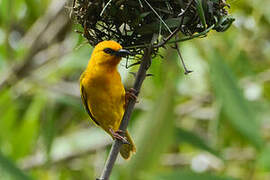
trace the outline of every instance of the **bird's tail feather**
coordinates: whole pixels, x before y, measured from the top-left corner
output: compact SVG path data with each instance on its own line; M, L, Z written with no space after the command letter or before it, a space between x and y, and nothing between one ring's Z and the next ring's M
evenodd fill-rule
M128 159L132 156L130 155L136 152L136 148L134 143L128 131L126 131L126 138L129 143L130 144L123 144L121 147L120 152L121 156L125 159Z

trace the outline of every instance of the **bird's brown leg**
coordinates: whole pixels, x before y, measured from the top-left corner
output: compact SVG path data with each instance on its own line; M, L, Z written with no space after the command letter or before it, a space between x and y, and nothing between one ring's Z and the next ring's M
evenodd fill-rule
M110 128L109 130L112 135L114 138L119 140L124 144L130 144L125 137L121 136L126 134L125 133L125 132L121 130L114 131L114 130Z

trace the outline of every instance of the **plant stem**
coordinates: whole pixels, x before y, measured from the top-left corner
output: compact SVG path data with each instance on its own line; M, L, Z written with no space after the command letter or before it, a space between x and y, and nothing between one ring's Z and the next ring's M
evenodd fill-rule
M146 76L146 72L150 66L151 64L152 46L152 42L151 45L147 48L145 48L144 53L144 55L137 74L133 88L137 93L137 96L141 88L143 82ZM113 144L108 158L107 160L101 176L98 180L109 180L109 178L116 160L118 154L122 145L122 143L120 140L116 139ZM127 105L127 107L124 115L120 125L119 130L125 132L127 128L129 121L130 118L135 105L136 101L132 99L130 99Z
M168 41L172 39L177 33L178 31L179 33L179 28L178 28L163 41L157 44L153 45L154 48L158 48L164 46L166 44L171 44L175 43L182 42L196 38L205 37L210 30L211 30L216 26L214 25L211 26L203 31L190 36L185 36L176 40ZM138 48L143 48L149 46L149 44L143 44L139 45L131 46L127 47L127 49Z

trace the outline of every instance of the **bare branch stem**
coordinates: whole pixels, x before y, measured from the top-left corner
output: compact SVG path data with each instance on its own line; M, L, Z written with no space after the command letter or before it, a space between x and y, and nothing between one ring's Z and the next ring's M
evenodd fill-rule
M152 48L153 50L152 42L151 45L147 48L145 48L144 53L144 55L139 68L135 81L133 88L137 93L137 96L141 88L143 82L146 76L146 72L150 66L151 62ZM122 143L120 140L116 139L113 144L108 158L107 160L101 176L98 180L109 180L109 177L112 171L112 169L115 163L116 159L121 147ZM119 130L126 131L129 121L130 118L136 102L132 99L128 102L126 110L120 125Z
M164 40L161 42L152 46L155 48L158 48L164 46L166 44L173 44L175 43L187 41L195 38L205 37L210 30L212 30L215 26L215 24L213 25L201 32L190 36L185 36L180 38L176 40L172 40L170 39L174 37L175 34L176 36L176 31L180 32L178 28ZM144 48L150 45L148 44L143 44L139 45L131 46L127 47L127 49L138 48Z

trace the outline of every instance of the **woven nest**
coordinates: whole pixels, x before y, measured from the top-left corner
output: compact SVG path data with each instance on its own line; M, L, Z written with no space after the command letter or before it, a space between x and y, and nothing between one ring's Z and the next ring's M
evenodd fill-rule
M184 36L191 36L195 34L202 33L210 27L218 32L227 30L234 20L228 15L227 8L228 6L225 0L78 0L74 0L73 11L77 20L82 26L84 30L83 34L90 44L94 46L99 42L105 40L115 40L132 51L141 54L145 45L150 43L154 34L158 34L160 41L170 35L174 30L178 28L180 34L178 38ZM155 44L159 43L157 39Z

